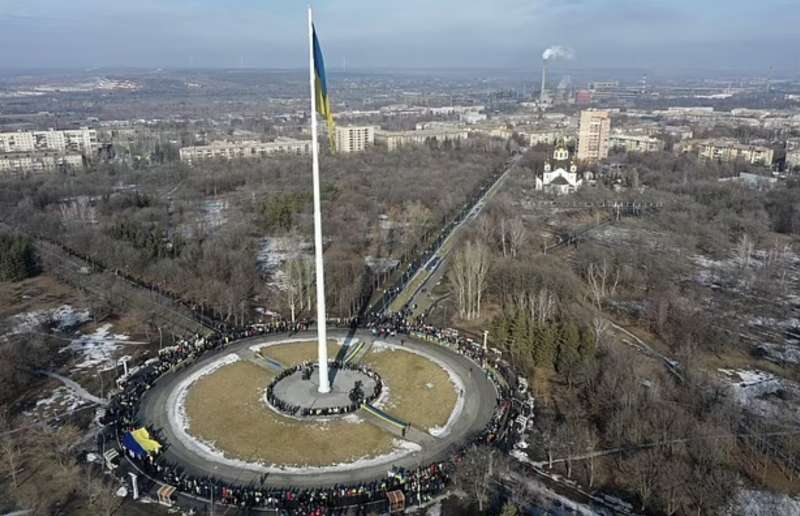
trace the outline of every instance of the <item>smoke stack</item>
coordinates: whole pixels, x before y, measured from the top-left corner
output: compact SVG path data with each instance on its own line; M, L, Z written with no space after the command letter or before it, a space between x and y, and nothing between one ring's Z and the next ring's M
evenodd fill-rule
M547 64L548 60L544 58L542 66L542 78L540 94L540 103L544 103L545 99L546 86Z

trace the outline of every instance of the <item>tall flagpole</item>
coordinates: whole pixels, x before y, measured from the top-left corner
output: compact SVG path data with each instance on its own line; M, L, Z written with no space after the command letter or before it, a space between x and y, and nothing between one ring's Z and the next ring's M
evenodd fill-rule
M330 385L328 375L327 343L326 334L326 316L324 278L322 238L320 192L319 179L319 170L316 97L312 10L309 5L308 12L309 54L309 74L311 105L311 125L314 213L316 285L319 376L319 382L318 393L330 393Z

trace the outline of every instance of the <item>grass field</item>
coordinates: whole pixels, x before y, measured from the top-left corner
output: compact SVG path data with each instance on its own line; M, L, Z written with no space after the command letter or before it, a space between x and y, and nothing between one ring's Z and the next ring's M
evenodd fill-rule
M260 350L260 355L276 360L285 366L290 367L305 361L316 361L317 357L317 341L306 341L304 342L295 342L270 346ZM335 339L328 339L328 354L329 360L335 359L341 347Z
M326 466L389 453L394 448L392 435L371 424L337 420L325 423L310 421L304 422L282 416L269 409L263 401L263 393L273 376L271 372L250 362L236 362L200 379L190 390L186 400L186 412L190 420L190 434L212 443L228 457L271 464L304 466ZM380 373L389 391L389 399L384 408L391 414L424 430L445 425L455 406L457 394L447 372L435 363L411 352L383 350L371 352L362 362ZM262 349L261 354L288 366L316 358L316 341L304 341L277 345ZM335 340L329 340L328 354L333 359L341 347Z
M457 394L447 372L437 364L423 357L410 352L399 350L395 351L385 350L380 352L372 351L362 362L380 374L389 390L389 401L383 408L392 415L410 423L416 427L424 430L445 425L454 409L457 399Z
M327 423L303 422L281 416L269 409L262 400L262 395L272 376L267 370L248 362L239 362L220 369L214 373L202 378L190 389L186 402L186 412L190 419L190 433L203 440L211 442L229 457L272 464L322 466L350 462L363 457L372 457L391 452L393 448L393 437L373 425L339 420Z

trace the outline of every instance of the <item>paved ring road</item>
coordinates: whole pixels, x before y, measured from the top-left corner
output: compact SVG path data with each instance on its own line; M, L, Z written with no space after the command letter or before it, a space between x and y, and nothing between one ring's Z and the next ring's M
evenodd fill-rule
M339 471L270 472L264 485L272 487L290 487L305 488L364 482L385 477L387 471L393 466L413 468L452 457L454 448L468 441L482 431L490 421L497 403L497 393L493 385L474 362L453 350L405 336L375 338L398 346L402 337L405 346L445 363L461 380L465 389L463 410L447 435L436 439L420 451L409 454L390 462L368 466L359 469ZM301 338L316 339L315 331L289 335L285 334L262 336L237 341L204 357L185 368L170 372L161 377L144 396L139 406L139 418L147 424L161 430L169 445L164 454L169 461L181 465L187 473L199 477L210 476L228 483L246 485L259 482L264 472L211 461L198 455L179 440L168 420L168 397L187 376L226 355L240 352L257 343ZM349 332L339 329L328 329L328 338L346 338ZM359 330L353 337L369 341L374 338L368 331ZM269 441L269 436L264 435L265 446Z

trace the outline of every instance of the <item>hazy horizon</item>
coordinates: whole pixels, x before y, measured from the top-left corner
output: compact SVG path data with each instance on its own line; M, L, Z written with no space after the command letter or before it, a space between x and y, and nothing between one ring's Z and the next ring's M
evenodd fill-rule
M800 47L800 6L792 0L766 0L758 4L744 0L733 0L724 3L644 0L507 0L466 4L452 0L372 3L365 0L315 1L315 19L330 68L343 69L531 69L540 67L542 51L555 44L575 50L568 66L662 70L712 70L773 71L778 75L796 75L800 69L800 57L788 49ZM207 0L145 0L134 3L110 3L93 0L77 0L67 3L50 0L1 0L0 5L0 45L17 50L0 56L0 69L145 68L215 68L300 69L306 65L306 4L284 0L268 3L234 0L221 7Z

